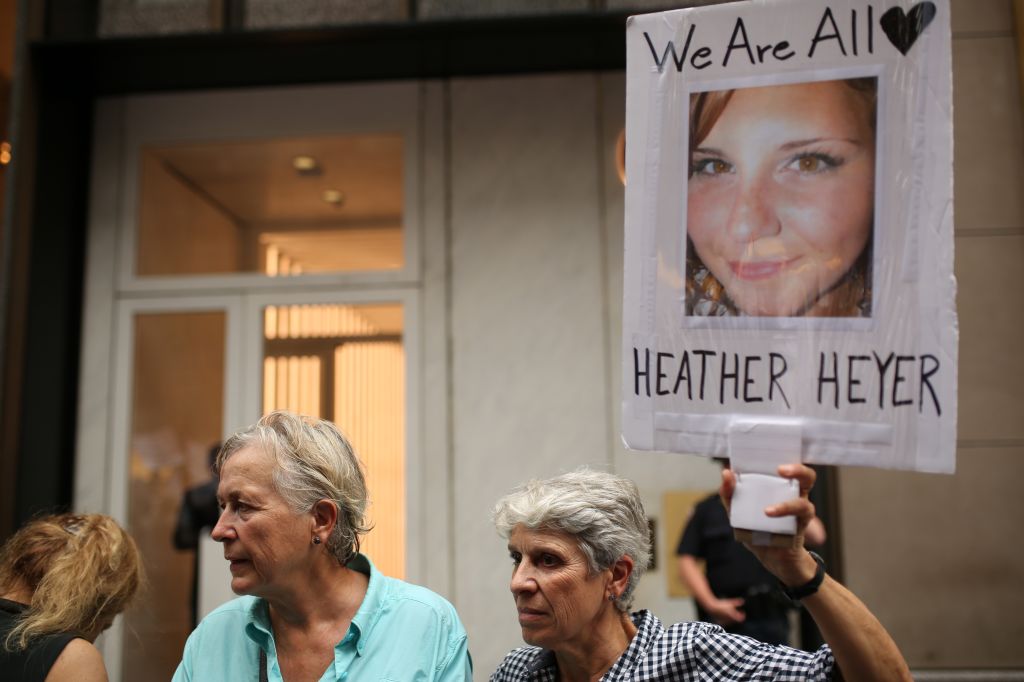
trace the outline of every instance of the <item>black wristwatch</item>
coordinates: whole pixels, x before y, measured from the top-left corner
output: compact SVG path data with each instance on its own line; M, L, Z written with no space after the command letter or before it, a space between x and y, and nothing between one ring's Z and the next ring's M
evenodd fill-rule
M825 576L825 563L821 556L812 551L807 551L817 564L817 568L813 577L807 582L802 585L794 587L788 587L782 584L782 589L785 595L792 601L797 602L816 593L821 585Z

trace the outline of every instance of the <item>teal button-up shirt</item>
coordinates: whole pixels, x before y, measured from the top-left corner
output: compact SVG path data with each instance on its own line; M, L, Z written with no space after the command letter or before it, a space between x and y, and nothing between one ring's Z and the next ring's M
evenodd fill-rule
M473 680L465 630L451 604L430 590L381 575L366 557L359 555L347 567L370 576L367 593L345 636L335 647L334 662L322 673L321 682L349 681L428 682L468 682ZM267 603L258 597L246 596L228 602L207 615L188 639L172 682L206 682L258 680L260 650L266 653L269 682L282 681Z

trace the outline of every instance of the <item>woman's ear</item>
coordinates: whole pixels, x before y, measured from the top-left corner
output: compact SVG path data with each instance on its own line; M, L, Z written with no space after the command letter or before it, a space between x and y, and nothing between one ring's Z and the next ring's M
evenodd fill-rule
M633 558L628 555L624 555L611 566L611 580L610 587L616 597L621 596L626 589L635 564Z
M337 505L331 501L326 499L322 499L313 505L312 511L314 523L313 531L314 535L319 536L325 541L329 536L338 521L339 511Z

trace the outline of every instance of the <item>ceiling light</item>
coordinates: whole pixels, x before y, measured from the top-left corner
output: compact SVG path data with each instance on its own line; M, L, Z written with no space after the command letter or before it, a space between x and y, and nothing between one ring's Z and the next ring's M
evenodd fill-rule
M297 171L299 175L318 175L322 171L316 158L308 155L297 155L292 160L293 168Z
M345 195L340 191L332 189L328 189L323 191L322 197L325 202L339 208L345 202Z

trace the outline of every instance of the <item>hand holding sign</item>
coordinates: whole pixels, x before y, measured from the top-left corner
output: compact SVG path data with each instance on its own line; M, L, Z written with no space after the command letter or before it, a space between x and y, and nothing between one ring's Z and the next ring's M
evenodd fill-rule
M795 518L784 515L765 515L766 508L784 508L801 494L795 481L779 476L778 469L798 460L801 449L802 433L799 423L791 421L760 419L734 419L728 430L729 459L736 483L735 494L731 501L730 522L734 528L750 532L749 543L760 545L775 544L790 545L791 539L773 537L774 533L793 537L799 530Z
M804 548L805 531L815 516L815 509L808 497L816 479L814 470L802 464L789 464L778 467L777 474L782 478L792 482L798 493L793 499L770 506L764 510L768 517L779 519L789 519L794 523L795 531L792 540L785 543L766 544L751 541L751 537L743 532L736 535L768 570L787 586L796 586L804 584L814 575L815 565ZM723 469L720 493L724 506L731 512L737 485L736 473L730 469Z

